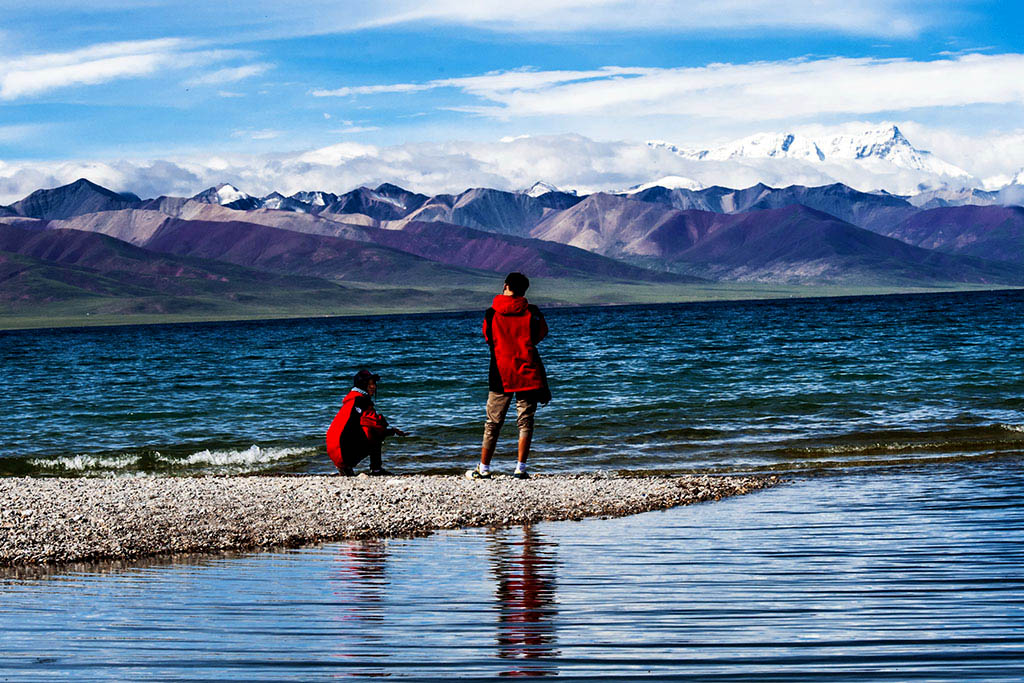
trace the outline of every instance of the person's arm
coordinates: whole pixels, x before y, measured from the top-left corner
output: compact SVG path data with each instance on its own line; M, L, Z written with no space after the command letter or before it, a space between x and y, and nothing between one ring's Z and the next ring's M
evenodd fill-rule
M493 346L492 325L493 317L495 312L493 308L488 308L485 313L482 328L483 335L488 345Z
M531 340L535 345L544 339L548 335L549 329L544 316L536 306L530 305L529 309L531 314L530 324Z
M384 437L392 435L407 436L408 433L400 429L390 426L387 418L375 410L375 405L367 398L365 406L361 413L360 420L360 425L369 433L375 433Z

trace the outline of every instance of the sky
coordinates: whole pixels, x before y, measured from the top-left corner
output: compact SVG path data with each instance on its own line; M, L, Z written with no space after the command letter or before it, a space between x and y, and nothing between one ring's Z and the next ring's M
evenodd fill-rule
M837 0L749 0L621 2L617 0L521 0L515 4L445 0L362 2L330 1L166 2L162 0L0 1L0 204L84 176L109 187L145 196L193 194L212 184L228 181L253 194L317 189L338 192L389 181L423 192L455 191L481 185L513 190L539 180L586 190L611 189L693 169L644 144L653 139L700 150L761 132L837 131L897 124L913 143L979 178L1008 178L1024 166L1024 4L1009 1Z

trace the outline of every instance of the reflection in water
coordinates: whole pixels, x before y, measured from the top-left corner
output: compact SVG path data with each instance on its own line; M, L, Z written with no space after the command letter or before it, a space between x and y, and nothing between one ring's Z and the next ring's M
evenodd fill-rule
M521 540L517 530L495 532L490 540L491 566L496 582L496 596L498 600L498 626L497 641L500 658L515 660L515 665L501 674L505 676L549 676L557 674L557 670L546 658L557 656L555 619L557 615L555 574L557 561L555 553L557 545L528 526L521 529Z
M333 592L337 599L339 610L336 620L340 622L347 637L336 655L341 658L358 658L366 667L349 674L356 677L380 677L389 675L385 670L383 660L387 658L387 646L381 633L380 622L384 622L386 607L383 603L389 583L386 573L387 555L386 541L379 539L370 539L340 543L337 549L336 563L337 568L332 577L335 587Z

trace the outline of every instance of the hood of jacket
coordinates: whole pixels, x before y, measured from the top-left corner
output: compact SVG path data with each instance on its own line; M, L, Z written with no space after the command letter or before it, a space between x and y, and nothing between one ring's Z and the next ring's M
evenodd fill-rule
M525 297L517 296L509 296L502 294L498 294L494 299L492 303L492 307L497 314L506 315L520 315L526 313L528 309L528 302Z

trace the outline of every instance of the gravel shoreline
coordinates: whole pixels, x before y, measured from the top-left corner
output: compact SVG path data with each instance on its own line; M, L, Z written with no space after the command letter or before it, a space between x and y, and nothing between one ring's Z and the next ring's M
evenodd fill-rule
M295 546L352 538L407 536L460 527L503 527L549 520L575 520L597 516L621 516L739 495L778 484L777 477L662 476L612 477L597 475L548 475L522 481L500 475L489 481L472 481L449 475L409 475L378 478L325 476L268 477L128 478L102 479L74 478L0 478L0 567L148 557L156 555Z

